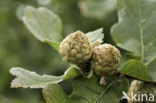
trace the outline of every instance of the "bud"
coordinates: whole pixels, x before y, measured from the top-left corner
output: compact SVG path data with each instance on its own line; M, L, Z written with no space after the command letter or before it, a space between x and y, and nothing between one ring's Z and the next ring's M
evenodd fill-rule
M66 61L70 63L79 65L84 64L88 62L92 55L92 50L90 44L90 43L87 36L82 32L80 31L76 31L76 32L69 34L61 43L59 49L59 51L62 56L64 61Z
M93 55L92 66L96 74L101 75L99 76L112 75L116 73L117 73L117 67L119 66L120 60L120 51L115 47L109 44L102 44L104 45L99 45L94 48L93 51Z

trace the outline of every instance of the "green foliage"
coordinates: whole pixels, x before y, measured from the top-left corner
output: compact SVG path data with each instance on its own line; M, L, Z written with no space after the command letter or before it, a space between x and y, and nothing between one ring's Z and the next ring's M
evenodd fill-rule
M153 69L153 65L152 67L146 65L146 63L150 62L156 55L156 48L152 46L156 45L156 35L152 33L156 32L154 26L156 23L155 21L156 17L155 13L156 1L138 0L118 0L117 6L118 8L118 12L119 22L114 25L113 26L111 29L112 36L114 40L120 48L124 49L130 52L135 56L140 56L141 59L137 61L138 60L130 60L125 63L120 69L120 72L127 75L146 81L151 81L151 82L155 81L155 77L151 76L149 72L151 69L154 74L156 71L156 70ZM152 79L153 77L153 81Z
M77 70L79 69L75 66L73 66L69 67L65 72L64 75L60 76L56 76L44 75L40 76L42 75L37 74L34 72L28 71L24 69L19 67L15 67L10 70L10 73L15 76L18 77L12 81L11 86L13 88L20 88L18 87L29 88L27 87L32 88L44 88L46 85L54 83L58 83L64 80L71 78L73 78L80 75L80 70Z
M36 9L30 6L27 6L24 11L25 11L24 19L23 20L26 25L31 32L40 40L45 42L52 43L53 47L57 49L58 49L59 45L56 44L60 41L59 39L55 39L60 37L60 32L56 33L53 33L53 29L58 28L61 26L59 24L61 24L59 17L55 14L55 15L50 11L44 8L42 8ZM13 75L18 77L14 80L13 81L11 86L15 88L20 87L28 88L26 87L35 88L43 88L47 85L53 83L57 83L67 79L69 79L77 76L80 75L80 71L75 67L70 67L69 70L67 70L63 76L55 77L57 76L51 76L45 75L41 76L33 72L28 71L21 68L16 68L18 67L10 69L10 73ZM97 30L87 33L87 35L91 43L98 41L102 41L104 34L102 33L103 29L97 29ZM50 27L52 24L52 28L53 28L51 32L47 33L49 36L46 36L45 27ZM49 17L43 21L41 17L45 17ZM49 21L49 19L54 19L54 21L50 22ZM48 24L46 23L51 23L51 25L46 25ZM50 39L49 35L50 36L52 37ZM57 42L54 45L53 43ZM58 24L57 23L57 22L56 21L58 20ZM56 22L55 24L52 22ZM49 16L47 15L52 14ZM54 26L57 25L59 25L59 26ZM42 22L42 23L40 22L41 20ZM54 36L57 35L56 37ZM55 40L56 40L58 41L54 41Z
M156 43L155 31L154 27L156 23L155 18L156 1L148 0L117 0L117 8L119 21L111 29L112 38L116 42L117 46L125 50L122 54L122 62L119 71L122 74L127 75L131 77L145 81L152 82L156 82L156 71L155 67L156 62L155 53L156 49L154 46ZM62 76L42 75L17 67L11 69L10 73L16 77L12 82L11 86L15 88L19 87L28 88L43 88L43 96L47 103L119 103L119 101L122 96L122 91L127 91L129 86L128 78L118 76L114 78L106 77L107 83L106 87L99 84L99 78L95 75L93 75L92 69L86 76L82 75L82 71L79 71L79 68L75 66L70 66L65 72ZM103 39L107 40L111 40L108 35L110 24L105 24L109 27L105 31L105 37L104 39L103 28L97 29L96 28L104 25L105 21L96 22L92 19L87 19L79 14L78 9L74 7L77 5L77 1L68 0L64 1L57 0L51 2L53 3L47 7L52 8L56 13L56 14L49 9L47 9L44 7L40 7L37 9L31 6L24 6L24 10L23 21L29 31L38 39L43 42L49 43L53 47L57 50L64 34L68 34L76 29L82 29L87 31L96 29L97 30L86 33L89 39L90 43L95 43L97 41L103 42ZM110 16L115 14L115 8L116 0L101 0L97 1L91 0L81 0L78 2L81 13L85 16L89 18L103 19L106 21L115 21L115 19ZM45 58L44 60L34 65L42 64L45 65L43 62L46 58L47 63L51 62L53 64L49 66L56 70L58 66L64 70L65 68L62 64L63 62L56 56L56 52L51 51L53 56L49 56L49 49L46 49L44 53L39 53L39 57L43 55L41 59ZM28 54L30 57L30 63L36 60L31 60L37 52L36 53L36 48L33 49L34 53L32 51L26 52L32 48L27 48L22 51L28 50L22 53L24 56L20 57L23 59L18 60L18 58L12 59L13 64L19 64L23 61L28 59ZM68 97L65 93L61 87L58 83L72 78L73 91ZM36 46L40 45L39 42L34 43L34 41L32 38L30 45ZM21 28L19 24L17 31L13 34L17 34L18 32L23 33L24 29L20 30ZM4 47L0 47L1 51L0 52L1 54L5 54ZM25 47L26 44L20 45L22 43L18 42L15 44L22 46L20 47ZM62 21L64 24L64 29L62 33ZM8 56L0 56L0 60ZM131 57L130 59L126 54L130 53ZM58 14L63 18L61 20L59 16L55 15ZM38 49L38 51L45 50L42 48ZM12 54L13 49L9 50ZM20 40L23 42L25 39ZM8 33L10 33L14 30L12 30ZM55 64L57 64L56 66L52 66ZM41 68L47 68L44 66ZM87 28L82 28L85 26ZM15 42L17 39L15 37ZM22 37L25 38L25 35ZM7 44L10 46L10 43ZM4 20L6 21L10 19Z
M0 103L43 103L40 92L39 90L35 90L17 89L19 90L14 89L10 89L10 83L13 77L8 72L10 68L17 66L28 68L42 74L45 73L53 74L57 75L61 75L68 65L65 62L61 61L61 59L54 49L52 49L49 45L42 43L34 38L33 37L27 30L21 21L17 19L16 11L18 7L22 4L27 6L27 4L37 6L37 0L7 0L0 0L0 52L0 76L1 74L0 83Z
M147 62L156 56L156 48L153 48L154 45L156 45L156 34L154 34L152 33L156 32L156 29L154 28L156 24L155 20L156 18L155 12L156 6L156 1L144 0L118 0L118 12L119 22L113 26L111 30L113 39L117 44L117 46L126 50L133 53L134 55L141 56L141 61Z
M119 69L120 73L126 74L126 75L134 77L145 81L152 82L153 82L153 81L150 75L149 70L145 64L139 61L132 59L131 59L126 62L126 63L122 65L121 69L120 71Z
M104 36L103 32L102 34L103 30L101 27L100 29L94 30L96 31L89 32L85 35L87 35L90 42L91 43L93 43L97 41L102 42L103 42Z
M93 78L87 79L81 77L77 78L74 79L72 85L73 83L73 91L71 95L67 96L63 91L59 84L51 84L47 86L47 87L43 89L43 95L47 103L119 103L119 101L122 95L122 90L127 91L127 90L129 86L127 79L123 78L125 77L118 78L118 80L114 79L112 79L111 83L104 87L99 84L96 76L91 77Z
M147 67L151 69L149 69L150 75L155 82L156 80L156 69L155 71L156 63L156 58L153 59L153 60L149 62L147 66L149 66Z
M59 42L61 41L62 37L61 33L62 29L62 23L59 17L55 14L49 10L45 8L40 8L36 9L30 6L27 6L24 11L24 14L23 21L27 27L29 31L30 30L34 36L43 42L47 42L52 45L55 49L58 49Z

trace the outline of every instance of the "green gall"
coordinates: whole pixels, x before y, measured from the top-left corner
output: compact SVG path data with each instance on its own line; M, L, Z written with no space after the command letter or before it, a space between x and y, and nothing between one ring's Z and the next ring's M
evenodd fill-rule
M92 55L92 50L90 44L90 43L87 36L82 32L80 31L76 31L76 32L69 34L61 43L59 49L59 51L64 60L68 62L74 64L78 64L76 65L83 67L80 65L87 63L91 57Z
M117 73L117 69L119 65L120 61L120 51L115 47L109 44L101 44L103 45L99 45L95 47L94 47L93 51L92 66L93 70L94 68L95 73L103 77L104 76L108 75L112 75L116 73Z

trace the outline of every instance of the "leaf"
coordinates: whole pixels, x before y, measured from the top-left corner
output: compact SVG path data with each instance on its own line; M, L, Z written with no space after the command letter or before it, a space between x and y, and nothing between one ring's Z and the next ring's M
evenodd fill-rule
M46 101L46 103L72 103L69 99L67 95L63 92L63 90L60 86L59 84L50 84L46 86L43 90L43 96Z
M53 83L58 83L64 80L76 77L80 75L81 74L79 70L76 66L72 66L70 67L65 71L64 75L60 76L43 75L42 76L38 74L37 74L34 72L29 71L19 67L15 67L10 70L10 73L15 76L17 77L12 81L11 86L12 88L16 88L21 87L26 88L30 87L28 88L43 88L47 85Z
M59 85L60 84L51 84L47 86L47 87L43 89L43 93L44 99L45 99L47 103L119 103L120 99L122 96L122 91L127 91L128 87L129 87L129 83L128 83L127 79L123 78L119 78L118 80L115 80L106 86L102 86L100 85L96 76L92 76L90 79L82 78L84 77L79 77L73 80L73 90L72 94L68 96L64 93L62 89Z
M156 58L155 58L150 62L149 62L147 66L148 66L150 74L150 75L155 82L156 82Z
M156 26L156 1L154 0L118 0L118 16L119 20L111 29L111 33L114 40L117 44L117 46L118 46L130 52L134 53L134 55L141 56L141 61L147 62L156 56L156 33L155 34L156 30L155 28Z
M91 43L95 43L93 42L99 41L100 43L103 42L104 36L105 35L101 32L103 32L103 28L101 28L96 30L86 33L88 34L85 35L87 35L90 42Z
M91 0L80 0L79 5L80 10L83 15L90 18L102 19L109 15L115 11L116 0L97 0L99 1Z
M143 63L139 61L132 59L130 60L128 60L119 70L120 73L133 77L139 79L150 82L154 82L153 81L149 73L149 70L147 66Z
M58 48L59 44L60 40L61 42L62 37L61 32L62 34L62 23L60 18L55 14L51 11L45 8L41 7L37 9L35 9L35 8L31 6L27 6L24 11L24 14L23 21L26 26L31 33L38 39L43 42L47 42L55 48Z

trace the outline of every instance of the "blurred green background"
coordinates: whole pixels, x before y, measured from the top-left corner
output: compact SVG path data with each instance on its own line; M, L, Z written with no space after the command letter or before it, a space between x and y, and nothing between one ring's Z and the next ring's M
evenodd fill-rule
M104 41L109 43L113 43L109 32L111 27L117 20L117 15L115 9L116 0L58 0L0 0L0 103L44 103L41 92L41 89L29 89L17 88L19 89L10 88L10 84L13 77L9 73L10 68L19 66L36 72L40 74L44 74L59 75L63 74L63 73L68 66L68 64L62 61L60 55L49 45L41 42L35 39L31 34L25 27L22 21L23 12L24 6L31 5L35 7L40 7L40 6L48 8L60 16L62 20L63 24L63 35L64 37L70 33L79 30L86 32L92 31L99 28L103 27L105 36ZM71 84L71 80L67 80L62 83L61 84L67 94L70 94L72 90Z

